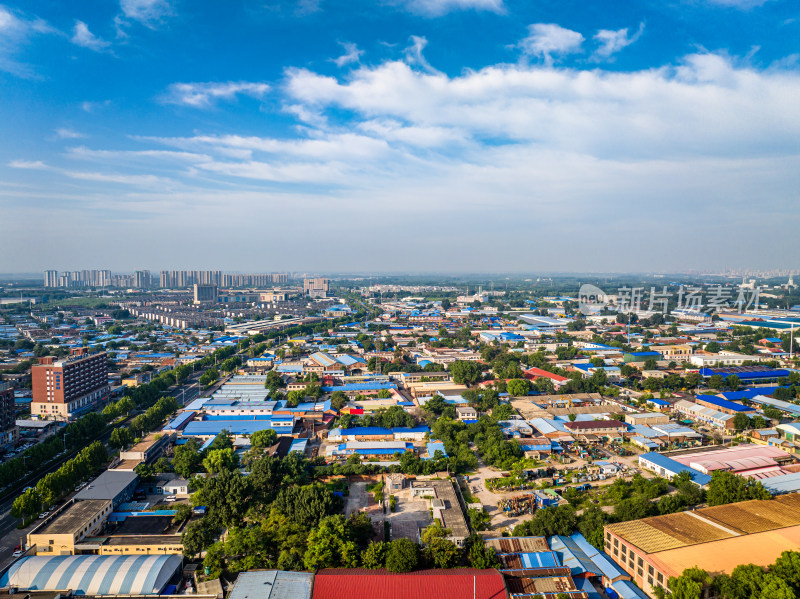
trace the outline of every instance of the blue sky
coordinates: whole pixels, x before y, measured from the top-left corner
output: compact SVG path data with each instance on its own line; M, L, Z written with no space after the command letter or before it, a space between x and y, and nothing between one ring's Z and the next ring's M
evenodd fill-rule
M619 271L797 267L800 194L800 3L788 0L687 0L606 2L567 0L245 0L222 2L178 0L0 1L0 272L85 268L216 268L246 271Z

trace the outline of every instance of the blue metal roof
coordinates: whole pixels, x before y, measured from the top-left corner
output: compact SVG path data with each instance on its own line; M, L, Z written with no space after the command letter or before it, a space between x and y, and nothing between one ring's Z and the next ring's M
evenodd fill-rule
M605 552L599 550L589 543L582 534L576 532L569 537L585 555L600 569L603 576L611 580L621 576L626 576L625 572L621 570Z
M780 387L778 386L772 386L768 387L761 387L731 392L720 393L726 399L732 401L746 399L751 399L759 395L769 396L775 393Z
M765 368L762 370L742 370L734 367L717 369L713 368L701 368L699 372L703 377L709 377L718 374L725 378L733 374L743 381L749 380L770 379L781 378L789 376L790 371L786 369L771 369Z
M649 596L636 586L633 582L626 580L620 580L611 585L612 590L616 592L617 597L620 599L649 599Z
M293 429L293 425L287 425L269 420L264 419L252 420L235 420L228 419L224 420L195 421L188 423L182 432L183 436L200 436L217 435L224 430L228 431L231 435L250 435L255 432L261 430L273 430L279 435L287 435L292 433Z
M696 399L702 400L715 406L727 410L738 412L751 412L755 410L753 408L718 397L714 395L699 395Z
M571 537L557 535L548 538L549 545L553 550L557 552L564 566L570 568L572 575L582 575L586 573L597 575L601 574L600 570L594 563L576 543Z
M431 460L434 456L436 451L441 451L444 457L448 457L443 442L439 441L433 441L426 444L428 456Z
M690 474L692 481L701 486L707 485L711 480L711 476L704 474L693 468L684 465L668 457L655 452L650 452L645 454L641 454L638 458L644 459L662 468L673 475L686 471Z
M174 430L178 428L186 422L194 417L195 412L191 411L187 411L181 413L175 418L169 422L165 429L169 429Z

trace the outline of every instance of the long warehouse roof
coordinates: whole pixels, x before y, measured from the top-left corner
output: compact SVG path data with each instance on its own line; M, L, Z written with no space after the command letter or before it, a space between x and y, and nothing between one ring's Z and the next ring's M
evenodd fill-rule
M72 590L75 594L96 595L158 595L181 566L182 558L177 555L104 556L84 555L69 556L39 556L23 558L14 563L0 579L0 586L43 591Z

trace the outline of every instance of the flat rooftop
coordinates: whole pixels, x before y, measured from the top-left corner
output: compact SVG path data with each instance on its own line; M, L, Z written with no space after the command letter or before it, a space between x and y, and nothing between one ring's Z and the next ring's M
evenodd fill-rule
M31 532L31 534L36 535L76 534L80 531L110 504L110 500L88 500L74 503L65 511L55 519L42 528Z
M425 488L430 487L434 489L436 498L444 502L444 508L441 512L444 523L444 528L450 529L453 537L465 537L469 536L469 529L466 522L465 517L458 500L452 481L448 480L416 480L412 482L412 488Z
M130 536L137 535L141 536L167 534L174 534L177 530L177 526L172 526L172 516L152 515L154 516L129 516L116 528L112 531L114 536Z
M135 472L131 472L122 470L109 470L104 472L74 497L78 500L114 499L131 484L138 480L138 476Z

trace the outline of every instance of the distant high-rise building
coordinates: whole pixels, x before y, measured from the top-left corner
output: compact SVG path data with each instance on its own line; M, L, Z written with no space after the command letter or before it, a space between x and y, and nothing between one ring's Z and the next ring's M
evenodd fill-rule
M204 285L194 284L193 288L194 296L194 304L205 303L212 303L217 301L218 297L218 289L216 285Z
M44 270L44 287L58 287L59 278L58 271L54 270Z
M149 270L140 270L135 272L135 276L134 287L141 289L145 289L151 287L151 278Z
M14 391L10 383L6 383L0 382L0 447L6 447L10 445L14 445L19 439L19 430L16 426L15 414L16 414L15 408Z
M107 356L105 352L89 354L87 348L74 348L70 357L58 360L51 356L40 358L39 363L31 368L33 399L31 406L31 414L47 419L62 420L69 420L78 415L85 412L108 395L109 388L108 377Z
M305 294L311 297L326 297L329 290L329 280L326 278L313 278L309 279L304 279L304 285L303 289Z

